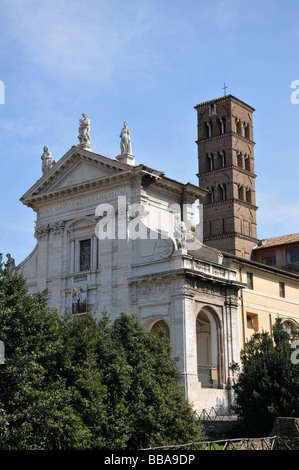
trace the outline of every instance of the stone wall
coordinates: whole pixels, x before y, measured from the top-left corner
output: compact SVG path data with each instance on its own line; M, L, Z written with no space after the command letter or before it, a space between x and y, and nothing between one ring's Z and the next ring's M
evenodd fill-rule
M299 437L299 418L285 417L277 417L274 422L274 426L272 431L271 434L273 436L280 435L278 436L295 437Z

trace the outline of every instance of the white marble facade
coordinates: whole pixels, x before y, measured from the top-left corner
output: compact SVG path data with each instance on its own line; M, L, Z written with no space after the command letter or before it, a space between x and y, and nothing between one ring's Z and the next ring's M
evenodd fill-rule
M167 178L163 172L152 169L142 164L135 165L135 159L123 161L102 156L78 144L74 146L33 185L20 200L37 213L35 235L37 242L35 249L18 267L26 278L29 292L34 293L48 288L50 305L62 311L71 310L78 294L82 294L82 302L74 304L76 314L91 309L98 318L105 309L113 319L121 312L136 312L147 330L151 330L160 325L166 329L173 347L173 354L180 357L179 365L186 397L192 401L197 410L230 403L232 374L229 367L232 362L239 362L238 290L242 287L237 281L236 272L223 264L221 253L195 242L180 240L175 229L177 217L181 209L189 236L194 233L191 208L206 192L190 183L184 184Z

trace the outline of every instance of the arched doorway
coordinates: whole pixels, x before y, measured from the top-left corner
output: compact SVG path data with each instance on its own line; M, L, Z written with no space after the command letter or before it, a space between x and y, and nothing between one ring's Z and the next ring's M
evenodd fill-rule
M213 387L218 385L218 354L217 331L217 326L212 314L208 309L202 309L198 314L196 320L196 336L197 358L197 363L198 379L202 387Z
M169 328L167 324L164 320L159 320L155 322L151 328L151 333L155 333L161 331L159 330L163 330L164 331L167 338L170 339L170 335Z

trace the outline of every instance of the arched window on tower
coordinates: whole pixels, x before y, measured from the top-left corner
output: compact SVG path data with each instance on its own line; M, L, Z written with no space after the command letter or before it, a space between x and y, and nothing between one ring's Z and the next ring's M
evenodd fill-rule
M225 118L219 118L220 128L220 133L221 135L225 133Z
M220 194L220 199L223 201L225 201L227 197L226 196L226 185L224 184L219 184Z
M215 202L215 188L213 185L210 189L210 202L213 203Z
M247 155L244 156L245 164L245 168L247 171L251 171L250 157Z
M251 203L252 201L251 192L252 191L248 188L245 189L246 197L246 201L247 203Z
M210 122L205 123L207 124L208 131L207 135L208 139L210 137L212 137L212 123Z
M211 172L214 168L214 155L213 153L209 153L207 156L208 159L209 169Z
M217 114L217 106L215 102L214 104L210 105L209 108L209 116L212 116Z
M241 135L241 123L240 119L236 118L235 119L235 131L236 133Z
M225 151L221 151L219 152L220 160L220 167L223 168L226 166L226 160Z
M242 185L238 185L238 199L243 201L244 199L244 189Z
M249 139L249 124L245 122L243 124L243 136L248 139Z
M237 156L237 166L241 168L243 168L243 157L242 153L238 153Z

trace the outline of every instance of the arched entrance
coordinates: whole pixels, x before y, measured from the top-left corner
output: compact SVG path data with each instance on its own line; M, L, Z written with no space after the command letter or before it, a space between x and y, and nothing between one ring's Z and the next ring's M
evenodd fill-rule
M169 328L167 324L164 320L159 320L155 322L151 328L150 332L155 333L161 330L163 330L164 331L167 338L170 339L170 335Z
M214 387L218 385L218 351L217 330L217 326L212 314L208 309L202 309L198 314L196 320L196 335L197 357L197 363L198 379L202 387Z

